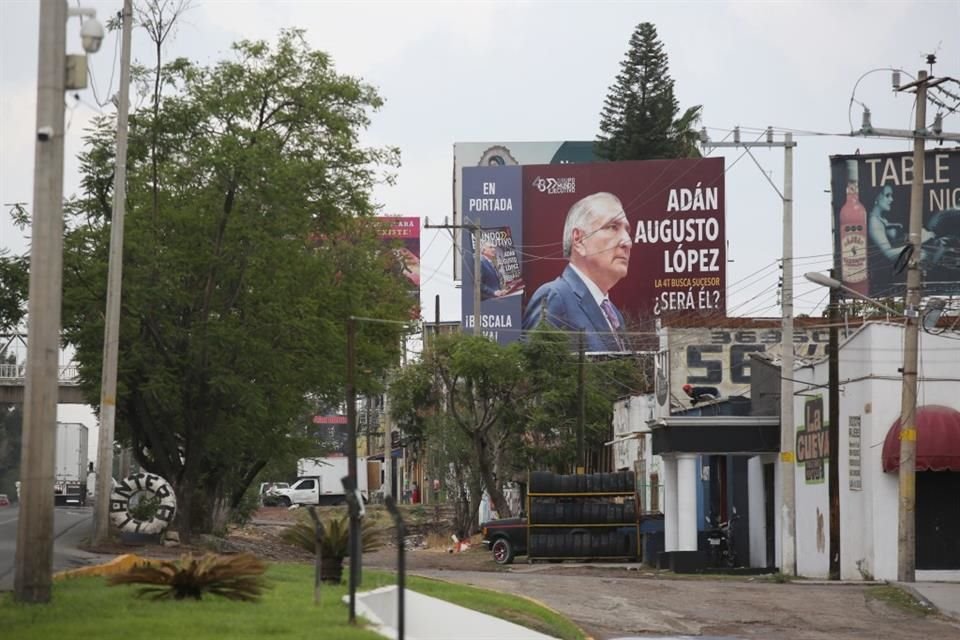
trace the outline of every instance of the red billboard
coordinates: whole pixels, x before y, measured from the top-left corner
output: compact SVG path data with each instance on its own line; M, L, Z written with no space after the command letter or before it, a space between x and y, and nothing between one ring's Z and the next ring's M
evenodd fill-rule
M570 261L563 248L565 221L574 204L593 194L610 194L611 215L617 203L624 216L630 245L624 255L616 256L616 250L608 246L588 247L585 255L592 252L612 263L621 262L626 268L625 275L609 289L609 299L628 320L683 314L725 316L724 158L709 158L620 162L597 164L524 166L523 212L524 246L523 276L529 301L541 285L558 277Z
M473 247L467 230L463 235L463 308L465 328L473 327L473 286L481 287L480 328L486 335L507 343L542 323L571 332L585 331L586 350L598 352L630 350L638 341L630 339L629 331L647 331L653 318L678 316L725 317L725 291L724 158L705 158L585 164L463 167L463 221L481 226L481 247ZM481 272L473 274L473 251L481 253Z
M419 292L420 278L420 219L416 217L391 217L383 216L376 218L382 227L381 238L390 245L397 260L397 268L411 283L414 288Z

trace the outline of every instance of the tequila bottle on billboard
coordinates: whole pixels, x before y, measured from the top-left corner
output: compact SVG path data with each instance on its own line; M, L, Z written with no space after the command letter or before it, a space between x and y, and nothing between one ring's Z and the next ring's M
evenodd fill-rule
M840 210L839 217L841 272L843 282L846 286L863 295L869 295L867 240L867 213L859 198L858 160L854 159L846 160L847 174L846 201Z

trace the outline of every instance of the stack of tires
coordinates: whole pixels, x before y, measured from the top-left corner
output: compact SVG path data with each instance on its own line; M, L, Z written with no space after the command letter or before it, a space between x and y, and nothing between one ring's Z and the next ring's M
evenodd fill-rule
M548 472L532 472L529 483L529 557L553 559L574 558L638 558L638 519L634 472L625 472L572 475L561 475Z
M541 471L531 472L528 491L532 494L569 494L587 493L591 494L604 493L632 493L635 489L635 476L633 471L570 475L563 475Z

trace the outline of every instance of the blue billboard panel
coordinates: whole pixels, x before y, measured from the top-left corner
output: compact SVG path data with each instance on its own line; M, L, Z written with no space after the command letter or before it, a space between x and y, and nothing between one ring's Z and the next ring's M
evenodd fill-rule
M520 337L522 303L524 288L522 269L522 168L518 166L484 166L463 168L462 196L463 224L468 225L479 225L481 229L479 245L475 246L473 232L467 227L462 232L462 240L464 273L462 290L463 330L472 333L474 329L474 298L475 282L479 280L481 296L480 317L480 332L501 344L513 342ZM480 253L480 279L474 276L474 255Z

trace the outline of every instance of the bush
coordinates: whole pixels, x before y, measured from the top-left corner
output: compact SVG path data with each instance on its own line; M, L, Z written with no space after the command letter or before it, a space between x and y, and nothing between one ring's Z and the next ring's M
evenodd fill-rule
M263 574L267 566L252 554L244 554L225 556L214 554L206 554L198 558L190 554L183 555L178 561L166 561L137 566L124 573L111 576L108 581L111 586L123 584L145 584L137 592L138 598L147 596L155 600L173 599L178 600L189 598L200 600L205 592L233 600L252 601L258 600L264 588Z

